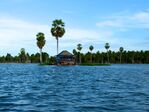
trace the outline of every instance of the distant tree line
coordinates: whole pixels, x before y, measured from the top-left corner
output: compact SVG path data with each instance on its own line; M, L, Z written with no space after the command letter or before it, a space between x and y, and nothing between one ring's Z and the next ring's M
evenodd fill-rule
M96 53L92 53L92 52L94 48L91 44L91 46L89 46L89 51L86 53L81 53L82 48L83 48L81 44L79 44L77 45L77 49L73 49L73 53L75 56L78 64L81 63L112 63L119 64L117 63L133 64L137 63L139 64L143 63L141 64L149 63L149 51L142 51L144 50L138 51L127 51L123 49L125 48L121 47L120 47L118 52L109 50L110 46L109 43L106 43L105 46L105 50L106 48L107 52L103 52L97 51Z
M149 51L123 51L122 56L121 58L121 53L119 51L117 52L109 50L109 62L106 60L108 60L107 57L107 53L105 52L99 52L99 51L95 53L88 52L84 54L82 52L81 54L78 52L76 52L74 53L77 58L78 63L79 61L79 53L81 56L81 62L84 63L91 63L89 62L96 63L131 63L129 64L133 63L131 64L138 63L149 63ZM92 60L91 58L92 56Z
M132 64L139 63L139 64L141 63L146 64L144 63L149 63L149 51L126 51L121 47L120 46L120 50L116 52L114 51L109 50L106 52L102 52L96 51L98 52L94 53L91 51L95 48L92 46L89 47L89 51L86 53L81 53L82 46L81 43L78 47L78 50L73 49L73 54L75 55L77 63L127 63ZM26 52L24 48L22 48L17 56L12 56L11 54L7 53L6 56L0 56L0 63L40 63L40 53L30 54ZM49 54L45 52L42 52L42 59L43 63L55 64L55 57L51 56L49 56ZM108 51L108 55L107 57L107 53Z
M95 53L93 52L94 48L93 45L89 46L89 51L86 53L82 53L81 51L83 48L81 44L78 44L76 49L72 49L74 50L72 51L76 59L77 64L86 63L126 63L149 63L149 51L127 51L122 47L119 48L119 51L115 52L110 50L110 45L109 43L105 43L105 46L104 46L107 51L106 52L102 52L98 51ZM24 48L21 49L19 54L17 56L13 56L10 54L8 52L6 56L0 56L0 63L32 63L55 64L56 60L55 61L55 57L50 57L48 53L44 52L42 52L42 50L46 43L46 41L44 33L40 32L36 34L36 43L40 51L40 53L32 54L27 53ZM61 38L65 33L66 32L64 26L65 28L65 24L61 19L57 19L52 22L51 33L56 39L57 43L57 55L59 52L59 38Z
M6 54L6 56L0 56L0 63L40 63L41 60L40 53L31 54L30 56L30 54L26 52L24 48L23 47L20 51L20 52L17 56L13 56L9 53ZM55 62L55 58L51 56L51 58L48 53L44 52L42 52L42 59L43 63L45 63L54 64Z

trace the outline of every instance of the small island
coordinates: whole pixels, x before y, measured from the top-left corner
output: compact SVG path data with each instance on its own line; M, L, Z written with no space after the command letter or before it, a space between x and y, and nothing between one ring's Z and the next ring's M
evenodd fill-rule
M138 51L128 51L124 50L124 48L120 46L118 49L118 51L114 51L110 50L110 45L107 41L103 47L104 47L106 51L104 52L99 51L93 52L94 50L94 45L89 45L88 47L88 51L87 53L83 53L82 51L83 47L81 43L77 44L76 48L72 49L72 52L68 51L67 49L62 51L59 54L59 39L62 38L66 31L65 28L65 23L61 20L63 19L56 19L52 22L51 29L51 35L56 39L57 47L56 45L57 50L57 54L53 56L52 56L46 52L43 52L43 49L46 44L48 44L46 40L45 34L42 32L37 33L36 38L36 45L37 45L39 49L39 53L34 54L30 54L27 52L26 52L25 48L21 48L20 52L17 56L13 56L9 53L8 52L6 56L0 56L0 63L40 63L40 65L61 65L61 66L65 65L70 65L89 66L109 66L112 64L145 64L149 63L149 51L142 51L144 50Z
M149 112L149 0L0 0L0 112Z

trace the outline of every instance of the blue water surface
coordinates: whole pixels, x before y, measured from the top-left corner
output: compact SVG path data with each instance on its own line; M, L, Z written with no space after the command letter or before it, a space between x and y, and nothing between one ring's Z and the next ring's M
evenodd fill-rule
M149 65L142 64L130 65L126 64L122 65L102 66L40 66L36 64L0 64L0 112L149 112Z

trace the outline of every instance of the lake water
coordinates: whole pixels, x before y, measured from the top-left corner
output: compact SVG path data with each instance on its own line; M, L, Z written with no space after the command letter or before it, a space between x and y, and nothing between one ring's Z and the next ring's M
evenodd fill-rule
M0 112L149 112L149 65L123 65L101 66L98 67L94 66L90 67L80 66L69 66L65 67L49 66L39 66L36 64L0 64Z

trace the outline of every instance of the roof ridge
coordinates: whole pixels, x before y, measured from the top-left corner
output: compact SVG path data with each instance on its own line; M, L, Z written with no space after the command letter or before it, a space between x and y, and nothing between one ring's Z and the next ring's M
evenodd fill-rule
M64 50L57 55L73 55L73 54L66 50Z

